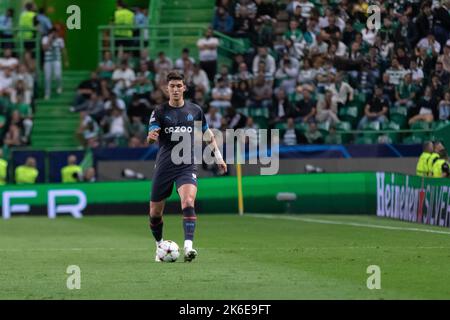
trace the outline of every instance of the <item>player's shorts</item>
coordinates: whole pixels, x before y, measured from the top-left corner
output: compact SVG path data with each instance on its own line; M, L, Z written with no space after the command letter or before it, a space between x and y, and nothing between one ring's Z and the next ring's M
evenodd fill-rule
M197 172L194 166L188 170L185 169L181 171L170 172L162 170L157 170L154 175L152 181L151 202L158 202L163 200L169 197L172 193L174 182L176 185L176 189L185 184L192 184L197 186Z

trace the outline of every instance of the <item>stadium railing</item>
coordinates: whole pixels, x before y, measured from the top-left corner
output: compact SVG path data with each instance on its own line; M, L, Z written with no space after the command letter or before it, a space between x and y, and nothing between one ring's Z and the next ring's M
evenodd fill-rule
M8 38L0 37L0 57L3 56L3 53L6 48L11 48L13 52L20 61L23 61L26 50L30 51L36 62L36 73L37 79L40 79L41 69L40 71L41 65L40 64L42 52L41 45L41 36L37 29L33 28L21 28L17 27L11 29L13 36L12 38ZM22 35L30 32L34 35L30 38L26 40ZM28 50L26 43L30 44Z
M134 54L138 53L144 49L149 49L149 53L152 57L156 56L159 51L164 51L168 57L174 59L180 56L181 49L189 46L192 52L196 52L196 40L202 37L206 26L203 24L190 23L181 25L177 24L168 24L153 26L133 28L125 26L118 26L110 25L98 27L99 41L99 61L102 61L103 51L111 51L113 61L117 59L118 51L117 41L128 41L128 45L124 46L123 50ZM137 36L125 37L116 35L116 31L121 30L131 30L137 30ZM146 34L150 36L146 40Z

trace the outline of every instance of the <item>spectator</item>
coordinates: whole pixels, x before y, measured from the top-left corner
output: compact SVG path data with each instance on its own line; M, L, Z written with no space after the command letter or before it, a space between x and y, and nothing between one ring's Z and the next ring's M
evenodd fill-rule
M101 94L101 83L99 79L98 80L98 76L97 72L93 71L92 73L91 71L90 79L85 80L80 83L78 87L76 96L74 100L73 106L75 107L82 104L83 103L89 99L92 93Z
M316 114L316 108L317 102L311 97L311 93L308 89L304 89L303 91L302 89L303 97L303 98L296 103L294 109L294 117L297 122L299 121L307 123L308 122L314 121L314 118Z
M409 72L403 68L399 63L398 59L393 57L392 61L391 66L386 72L389 76L389 83L396 86L400 84L401 79L404 79L405 74Z
M417 61L415 60L411 60L410 63L410 70L412 78L412 81L418 86L420 86L424 78L424 74L422 69L417 66Z
M410 73L409 73L404 76L404 80L396 87L395 97L396 97L395 107L400 107L405 106L403 107L411 108L414 106L414 102L418 89L412 81L412 77Z
M213 29L222 33L229 35L231 35L234 29L234 18L228 13L224 7L219 6L216 10L213 20Z
M250 100L251 100L250 107L255 108L270 108L272 101L271 102L272 96L272 87L266 80L265 82L264 76L261 74L255 78L255 82L251 91L251 95Z
M308 129L305 134L306 139L309 144L322 144L324 143L324 139L322 134L321 133L317 128L317 124L314 122L310 122L309 125Z
M340 144L338 145L342 144L342 140L341 135L337 134L336 129L334 126L330 126L329 131L329 132L325 138L325 144L331 144L329 145L335 144L333 145Z
M52 83L53 79L57 81L57 93L61 94L63 89L62 84L62 56L64 56L65 66L68 66L67 53L65 49L65 44L63 39L56 33L56 29L53 28L49 30L48 35L42 38L42 43L44 54L44 65L45 87L45 98L46 100L50 99Z
M103 54L103 60L99 63L98 70L97 70L99 74L100 78L111 79L113 73L116 68L115 64L112 59L111 52L106 50Z
M219 45L219 41L217 37L213 37L213 30L210 26L205 33L205 37L198 40L197 42L197 46L199 50L199 59L201 68L207 73L209 81L212 82L217 71L217 49Z
M8 68L11 72L15 70L19 64L19 60L17 58L13 57L12 49L10 48L6 48L3 53L3 57L1 58L0 59L0 72L2 71L4 72Z
M450 39L449 39L443 49L443 54L439 56L437 61L442 63L443 67L445 71L450 73Z
M269 124L272 126L278 123L283 122L291 115L292 111L291 109L292 107L286 95L286 92L282 88L278 88L277 90L269 111Z
M299 63L297 59L290 57L288 53L285 53L282 60L280 60L279 68L277 70L275 74L275 79L279 82L278 86L284 90L289 94L292 94L295 90L297 77L298 75Z
M149 38L149 34L148 23L149 25L148 13L147 9L143 8L137 7L135 11L134 20L134 26L137 28L134 33L135 37L141 38L142 37L144 45L145 46L147 46Z
M440 6L435 9L433 15L433 27L434 35L436 35L437 40L440 44L440 46L444 46L447 40L450 39L450 0L443 0Z
M3 49L9 48L13 48L14 46L13 41L12 43L13 35L13 29L14 9L12 8L8 8L4 14L0 16L0 38L2 39L2 43L1 45Z
M210 107L208 111L205 115L206 122L208 123L209 128L218 129L218 131L221 127L222 121L222 116L221 114L216 111L218 111L216 108L212 107Z
M39 172L36 168L36 159L32 157L28 157L26 160L25 164L18 166L15 170L15 178L16 184L34 184L39 174Z
M282 135L282 144L288 146L295 145L303 143L307 143L306 137L298 130L295 127L295 123L293 118L288 118L286 124L287 122L287 128Z
M99 142L101 130L98 124L93 118L88 115L86 111L82 111L80 114L80 121L79 126L77 130L77 135L80 142L84 147L95 148L99 146Z
M112 80L114 84L114 88L113 90L116 95L121 96L126 95L130 95L130 90L132 85L136 78L134 70L129 67L127 60L122 60L120 64L120 68L116 69L113 73Z
M412 117L408 120L408 124L411 125L418 121L432 122L434 119L434 113L437 113L437 103L436 99L432 95L432 89L428 86L425 90L424 95L419 101L418 106L417 104L418 113Z
M247 83L247 87L252 87L254 77L252 73L248 70L247 64L245 62L241 62L238 68L238 72L233 75L233 83L235 87L237 87L241 81L245 81Z
M184 70L185 66L184 65L186 60L191 60L189 61L193 64L195 64L195 59L189 55L190 51L189 52L189 48L185 48L182 50L181 57L176 60L175 64L175 68L177 69Z
M105 107L102 99L98 96L96 92L92 92L94 93L91 93L90 99L84 102L84 103L74 107L71 107L70 110L72 112L77 112L86 111L89 116L90 116L98 122L100 121L105 114Z
M228 85L225 79L223 78L219 78L217 84L212 91L212 101L210 105L213 107L218 108L227 108L231 107L232 90Z
M324 97L318 102L317 107L316 122L329 122L332 126L340 122L340 121L337 115L337 100L333 98L333 90L327 90Z
M388 104L387 100L383 97L383 93L382 88L378 86L375 89L375 94L371 100L366 104L364 111L364 116L360 121L358 125L358 130L362 129L370 122L376 121L382 123L387 121L388 108Z
M160 75L165 72L167 72L172 69L173 65L172 60L168 57L166 57L165 52L161 51L158 54L158 58L154 63L155 72Z
M250 88L247 81L245 81L241 80L238 85L237 88L233 89L232 100L232 105L236 108L241 108L248 107L250 102Z
M215 75L214 79L214 83L217 84L218 80L218 79L223 78L228 83L226 84L231 84L231 83L233 79L232 75L229 72L228 66L226 65L222 65L219 73Z
M444 99L441 100L439 104L439 120L445 121L450 119L450 91L446 91L444 95Z
M420 40L417 45L418 50L423 49L427 52L428 56L429 55L437 56L439 53L441 49L441 44L437 41L435 40L435 36L431 33L425 37Z
M46 11L44 7L41 7L38 12L36 19L38 24L37 26L38 30L42 36L44 36L48 34L53 27L53 25L49 17L47 16L45 11Z
M343 77L342 73L338 73L336 77L332 74L330 74L330 85L328 88L332 93L332 98L338 107L338 108L347 105L347 103L353 101L354 90L347 82L343 81Z
M116 41L116 47L118 47L121 52L125 47L129 47L133 45L133 40L132 40L135 21L135 14L130 10L125 5L123 0L117 0L117 8L114 14L114 25L120 28L115 29L114 34Z
M268 54L268 49L265 47L259 47L258 49L258 53L253 60L252 66L253 74L257 74L260 61L265 63L265 67L264 71L265 75L268 75L272 77L275 73L276 69L276 65L275 60L272 56Z
M210 89L210 86L208 77L206 73L200 66L198 63L194 63L193 68L193 73L192 77L193 85L194 83L196 89L200 89L203 93L209 93Z

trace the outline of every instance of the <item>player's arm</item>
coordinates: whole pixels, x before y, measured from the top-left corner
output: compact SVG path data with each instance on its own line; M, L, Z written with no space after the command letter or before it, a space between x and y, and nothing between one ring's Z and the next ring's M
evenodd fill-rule
M157 110L153 111L150 118L149 123L148 135L146 140L148 144L152 144L156 142L158 140L159 134L161 127L156 111Z
M219 167L225 174L227 171L227 166L218 147L216 140L212 131L208 128L205 132L204 134L206 142L210 145L213 151L215 159L216 159L216 163Z

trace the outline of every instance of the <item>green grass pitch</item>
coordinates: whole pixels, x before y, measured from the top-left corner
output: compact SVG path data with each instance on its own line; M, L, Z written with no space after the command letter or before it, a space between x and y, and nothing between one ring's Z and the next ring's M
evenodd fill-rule
M175 263L154 263L154 242L148 227L148 218L144 216L93 216L77 220L69 217L59 217L53 221L43 217L16 217L0 223L0 299L308 299L450 299L450 233L448 229L364 216L301 215L290 216L280 215L257 216L217 215L199 215L194 245L200 254L193 263L183 263L181 258ZM166 215L164 222L164 238L172 240L183 246L182 216ZM81 270L81 290L68 290L65 284L69 275L65 272L69 265L78 265ZM381 271L381 289L368 290L367 285L367 268L371 265L378 265Z

